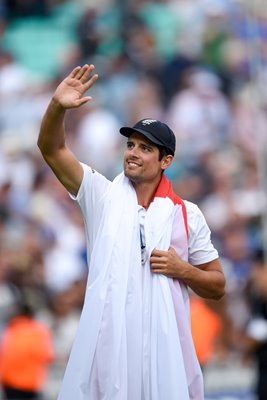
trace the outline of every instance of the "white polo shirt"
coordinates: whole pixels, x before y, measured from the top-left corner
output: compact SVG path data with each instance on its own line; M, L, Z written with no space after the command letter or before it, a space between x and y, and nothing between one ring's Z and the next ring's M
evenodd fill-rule
M84 170L84 174L82 182L76 197L70 196L78 202L85 220L85 227L89 241L88 245L90 250L90 243L97 233L97 229L101 216L105 199L105 197L109 190L111 182L101 174L84 164L82 164ZM188 233L188 262L193 265L198 265L206 263L218 258L218 253L211 240L211 233L204 216L197 205L188 201L184 201L187 213ZM139 206L139 214L140 230L142 235L143 245L145 242L142 226L144 225L144 220L146 215L146 211L143 207Z

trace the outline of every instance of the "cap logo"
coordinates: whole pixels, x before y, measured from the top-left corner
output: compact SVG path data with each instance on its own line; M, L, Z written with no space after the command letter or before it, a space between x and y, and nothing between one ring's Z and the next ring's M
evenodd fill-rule
M157 120L150 119L146 119L142 121L142 125L149 125L153 123L157 122Z

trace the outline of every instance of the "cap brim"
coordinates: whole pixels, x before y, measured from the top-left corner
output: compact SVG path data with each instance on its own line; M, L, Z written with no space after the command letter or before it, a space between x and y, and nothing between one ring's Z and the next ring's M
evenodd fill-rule
M139 133L143 135L153 143L163 147L166 147L166 145L165 145L148 132L140 129L137 129L129 127L122 127L121 129L120 127L120 132L123 136L128 137L134 132L135 132Z

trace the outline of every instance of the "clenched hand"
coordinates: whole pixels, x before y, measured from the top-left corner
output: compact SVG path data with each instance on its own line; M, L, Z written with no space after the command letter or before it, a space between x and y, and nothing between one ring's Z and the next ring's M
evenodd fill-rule
M180 278L182 279L185 275L185 273L188 268L188 263L184 262L178 255L174 249L171 247L166 251L154 249L151 254L150 261L150 265L152 273L162 274L172 278Z

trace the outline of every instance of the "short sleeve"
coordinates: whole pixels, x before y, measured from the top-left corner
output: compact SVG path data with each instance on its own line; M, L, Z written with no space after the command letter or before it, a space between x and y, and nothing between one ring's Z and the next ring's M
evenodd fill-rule
M218 258L218 253L213 244L211 240L211 232L208 226L204 216L200 209L195 204L185 200L186 211L187 209L188 229L189 233L188 240L189 262L193 265L198 265L209 262L213 260Z
M84 201L85 195L91 199L91 201L99 200L106 192L108 190L111 183L108 179L101 174L94 170L94 169L83 163L81 163L83 170L83 178L80 187L76 196L71 195L69 196L79 204Z
M82 181L76 197L70 194L71 198L77 202L81 210L85 224L85 228L87 232L87 236L91 239L95 237L100 221L102 214L106 197L112 184L108 179L87 165L82 163L81 163L84 173Z

